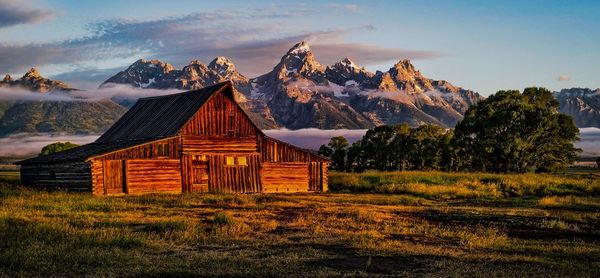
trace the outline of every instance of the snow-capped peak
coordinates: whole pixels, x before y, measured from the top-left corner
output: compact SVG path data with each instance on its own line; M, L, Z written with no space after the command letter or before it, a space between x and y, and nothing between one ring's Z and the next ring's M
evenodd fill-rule
M41 77L41 74L36 70L38 69L32 68L29 71L28 70L24 76L25 77L29 77L34 78Z
M352 61L347 57L343 59L340 63L344 66L352 68L354 68L358 69L359 67Z
M288 54L298 54L310 52L310 48L308 44L304 41L298 43L291 48L288 52Z
M235 72L236 70L235 66L232 61L225 57L220 56L211 61L211 62L208 66L209 69L218 72L218 74L227 74Z

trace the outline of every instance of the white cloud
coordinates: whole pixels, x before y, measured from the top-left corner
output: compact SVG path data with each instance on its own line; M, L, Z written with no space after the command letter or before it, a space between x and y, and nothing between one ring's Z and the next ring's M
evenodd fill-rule
M30 3L16 3L15 1L5 0L0 0L0 29L12 26L37 22L49 19L55 16L55 13L53 11L45 9L41 9L37 7Z
M133 101L139 98L179 93L183 90L170 90L144 89L132 87L127 85L114 84L109 87L105 87L96 89L88 90L64 92L58 91L47 93L40 93L18 88L0 88L0 101L96 101L102 99L108 99L115 98L129 100Z
M556 79L559 81L570 81L571 79L571 77L567 75L561 75Z

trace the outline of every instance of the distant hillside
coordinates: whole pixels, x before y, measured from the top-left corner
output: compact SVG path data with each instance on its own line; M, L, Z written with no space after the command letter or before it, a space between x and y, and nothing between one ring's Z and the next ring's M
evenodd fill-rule
M102 133L127 111L126 108L110 100L100 100L90 101L73 99L72 101L6 100L0 101L0 136L4 136L17 133L57 133L80 134L95 134ZM0 87L6 90L17 89L16 93L31 94L25 90L41 94L68 95L69 92L78 90L61 81L55 81L42 77L36 69L32 68L20 79L14 80L8 74L0 83Z
M80 134L98 134L104 132L118 119L125 113L127 109L110 100L92 101L66 101L62 102L54 101L48 101L44 102L36 101L20 101L0 102L0 136L5 136L10 134L27 132L32 133L57 133Z

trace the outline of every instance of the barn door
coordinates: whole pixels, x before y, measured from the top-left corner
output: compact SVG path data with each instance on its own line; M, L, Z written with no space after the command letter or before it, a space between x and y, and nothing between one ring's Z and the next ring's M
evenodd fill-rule
M209 186L208 187L209 179L209 161L207 155L194 155L192 162L192 192L208 192Z
M126 187L125 180L126 182L125 160L106 160L103 162L104 182L104 193L108 195L112 194L126 193Z

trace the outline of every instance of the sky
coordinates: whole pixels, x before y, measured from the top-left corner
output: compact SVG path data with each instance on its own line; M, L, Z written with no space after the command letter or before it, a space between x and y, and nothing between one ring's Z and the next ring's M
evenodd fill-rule
M230 57L241 73L249 77L255 77L270 70L293 44L303 40L309 43L318 61L326 65L347 57L372 71L388 69L399 60L407 58L427 77L447 80L455 85L474 90L485 96L503 89L520 89L530 86L542 86L554 90L575 87L600 88L600 1L366 1L327 2L323 1L111 1L39 0L20 1L0 0L0 74L8 73L18 77L31 67L37 67L43 75L68 82L79 88L94 88L107 78L141 58L162 60L180 68L192 60L199 59L207 63L217 56Z

